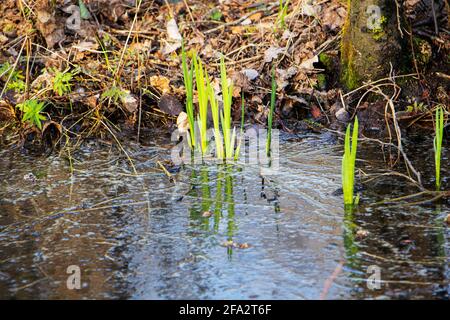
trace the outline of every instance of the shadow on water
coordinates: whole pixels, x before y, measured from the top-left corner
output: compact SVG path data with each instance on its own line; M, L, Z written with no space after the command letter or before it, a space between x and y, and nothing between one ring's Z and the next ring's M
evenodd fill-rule
M448 298L449 230L443 221L449 212L449 202L444 200L437 204L415 204L400 202L393 205L368 206L376 202L416 192L414 188L399 177L387 176L362 185L361 206L352 212L345 211L339 194L342 147L329 141L326 135L300 138L286 137L280 145L280 170L267 175L257 165L227 164L186 165L170 168L171 180L158 164L170 158L169 136L158 135L158 142L143 146L127 145L139 175L135 176L126 158L114 151L94 145L83 147L74 157L74 171L71 176L68 162L61 157L31 158L10 150L0 151L0 298L83 298L222 299L257 298L261 299L374 298ZM362 145L358 165L365 175L385 173L386 169L379 147ZM410 156L431 185L434 168L423 161L424 147L417 145L417 153ZM81 290L69 290L66 284L69 265L79 266L81 271ZM443 186L449 188L449 167L443 165ZM379 282L372 283L374 271L379 270ZM442 163L448 163L449 152L446 148Z

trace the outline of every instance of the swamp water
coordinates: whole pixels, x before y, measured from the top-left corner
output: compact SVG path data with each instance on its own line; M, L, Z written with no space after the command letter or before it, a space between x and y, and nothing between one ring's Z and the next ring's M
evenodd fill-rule
M107 146L87 145L73 155L73 172L71 176L69 161L57 155L46 157L27 156L16 150L0 150L0 299L42 298L55 299L103 298L154 299L344 299L449 298L450 231L444 222L450 207L448 200L439 203L408 205L404 202L397 203L396 207L382 206L366 207L370 203L419 192L401 177L383 176L366 183L362 189L361 208L353 213L345 213L339 192L342 148L329 134L296 137L283 135L280 144L280 170L273 175L262 176L259 167L251 165L185 165L171 170L172 180L160 168L170 157L170 140L167 134L151 133L146 141L154 141L145 146L129 143L126 148L134 162L138 175L134 175L127 158L120 152ZM366 174L385 173L387 169L380 146L363 144L359 147L357 167ZM410 158L431 186L435 168L429 140L416 144ZM79 267L81 272L81 290L68 290L67 283L69 266ZM450 188L449 151L445 145L442 161L443 188ZM378 270L381 282L371 283Z

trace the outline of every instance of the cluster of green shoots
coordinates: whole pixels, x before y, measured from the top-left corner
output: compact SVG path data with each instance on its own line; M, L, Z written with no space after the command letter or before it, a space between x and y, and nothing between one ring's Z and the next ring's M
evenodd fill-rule
M6 63L1 65L0 68L0 77L5 78L7 83L6 88L7 90L11 90L15 91L19 93L25 92L26 88L26 84L24 80L25 78L20 70L14 70L14 67L12 66L7 62Z
M66 72L62 72L58 70L56 70L53 79L53 91L60 96L62 96L71 92L72 90L70 82L73 78L73 74L72 73L68 71Z
M350 124L347 128L345 137L344 148L344 153L342 161L342 182L344 198L344 203L347 208L350 208L358 204L359 198L354 196L354 182L355 166L357 150L358 138L358 119L356 116L353 127L353 131L351 134Z
M231 129L232 125L231 113L232 101L233 85L228 81L226 68L223 55L220 61L221 85L223 108L220 108L214 90L207 72L200 58L195 52L192 58L193 62L190 68L188 67L187 56L183 45L182 50L182 65L184 80L186 91L186 110L188 118L189 128L188 143L193 150L197 148L203 156L207 153L208 147L207 127L208 117L208 107L210 105L214 128L215 151L217 159L237 159L239 154L239 146L235 149L236 139L236 132L235 128ZM193 99L194 89L194 79L198 102L198 112L195 114ZM196 121L198 126L198 131L196 127Z
M279 0L279 7L278 22L279 26L284 29L286 26L285 17L286 19L289 4L289 0L287 0L284 2L283 0Z
M441 179L440 175L441 161L442 145L444 129L444 109L440 106L436 109L435 124L435 132L434 145L435 159L436 181L436 187L439 191L441 184Z
M42 125L41 121L46 119L42 112L45 107L44 102L40 102L35 99L31 99L17 105L17 108L23 113L22 120L24 122L28 122L28 123L37 127L42 131Z

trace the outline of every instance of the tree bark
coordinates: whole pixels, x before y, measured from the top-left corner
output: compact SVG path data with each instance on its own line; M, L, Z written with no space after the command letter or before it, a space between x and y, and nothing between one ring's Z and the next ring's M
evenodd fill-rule
M398 21L396 1L392 0L348 0L348 15L342 32L341 49L341 82L348 89L353 89L359 86L364 82L377 80L389 75L390 67L390 62L395 69L401 56L400 34L398 26Z

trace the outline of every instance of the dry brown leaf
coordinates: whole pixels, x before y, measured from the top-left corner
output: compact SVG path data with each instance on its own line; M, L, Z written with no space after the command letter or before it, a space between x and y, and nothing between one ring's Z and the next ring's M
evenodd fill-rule
M159 91L163 94L169 93L170 91L170 80L166 77L159 75L155 75L150 77L150 85Z

